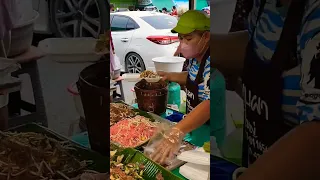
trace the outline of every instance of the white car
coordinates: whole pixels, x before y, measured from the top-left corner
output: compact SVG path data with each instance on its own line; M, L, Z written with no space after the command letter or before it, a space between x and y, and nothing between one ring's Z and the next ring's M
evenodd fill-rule
M109 4L110 0L25 0L28 1L32 1L33 9L39 12L40 16L35 24L34 30L36 33L47 34L53 34L58 37L97 37L103 32L110 27L108 22L110 10Z
M116 54L119 58L123 68L122 71L133 73L139 73L147 69L154 70L154 64L151 60L155 57L166 56L173 56L179 44L178 34L171 33L171 29L175 27L177 23L177 18L161 13L149 11L129 11L127 12L118 12L110 14L111 32Z

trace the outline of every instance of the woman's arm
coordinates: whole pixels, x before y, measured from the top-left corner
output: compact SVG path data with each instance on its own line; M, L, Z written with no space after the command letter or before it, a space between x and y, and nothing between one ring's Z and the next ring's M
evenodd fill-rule
M187 133L199 127L205 123L210 119L210 100L206 100L201 103L181 121L175 126L177 128L183 132L183 133Z
M161 71L158 71L157 74L161 76L163 80L165 80L178 83L179 84L182 86L185 86L186 85L187 75L188 77L188 72L186 71L181 72L177 73L172 72L172 73L165 72Z

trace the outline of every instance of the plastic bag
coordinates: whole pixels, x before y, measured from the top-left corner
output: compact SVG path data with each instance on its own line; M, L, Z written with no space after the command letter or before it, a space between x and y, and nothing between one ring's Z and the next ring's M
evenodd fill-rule
M161 164L164 165L172 165L172 164L176 158L176 156L182 145L182 139L183 139L184 135L173 134L175 130L175 129L170 126L170 125L165 123L161 123L158 127L157 133L151 138L144 150L144 154L148 157L152 159L159 158L158 156L162 156L162 152L172 150L169 154ZM176 138L174 137L167 137L170 136L177 136L175 135L179 136L178 139L174 139L174 142L173 140L169 138ZM156 151L160 152L156 154L156 156L157 157L152 157ZM164 151L160 151L158 150L160 149ZM183 137L179 137L182 136L183 136Z
M209 180L210 178L210 166L207 166L190 163L187 163L181 167L180 168L179 173L185 177L186 178L190 180Z
M183 161L188 162L195 164L201 165L210 166L210 154L208 153L197 150L190 150L192 151L187 151L182 153L178 156L178 160L179 159Z

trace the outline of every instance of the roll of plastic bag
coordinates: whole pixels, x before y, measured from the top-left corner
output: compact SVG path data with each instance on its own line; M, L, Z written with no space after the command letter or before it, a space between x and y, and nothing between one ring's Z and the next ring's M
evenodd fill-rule
M179 173L182 175L186 178L190 180L209 180L210 178L210 166L194 164L192 163L186 163L186 164L180 167Z
M187 151L183 152L179 155L177 157L178 159L183 161L188 162L195 164L200 165L210 166L210 154L208 153L197 150L190 150L192 151Z

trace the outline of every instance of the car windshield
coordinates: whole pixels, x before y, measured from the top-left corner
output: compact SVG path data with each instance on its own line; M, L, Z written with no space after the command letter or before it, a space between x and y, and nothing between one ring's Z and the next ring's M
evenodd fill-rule
M142 19L154 28L157 29L171 29L175 27L177 23L177 18L172 16L166 15L156 15L152 16L145 16L140 18Z

